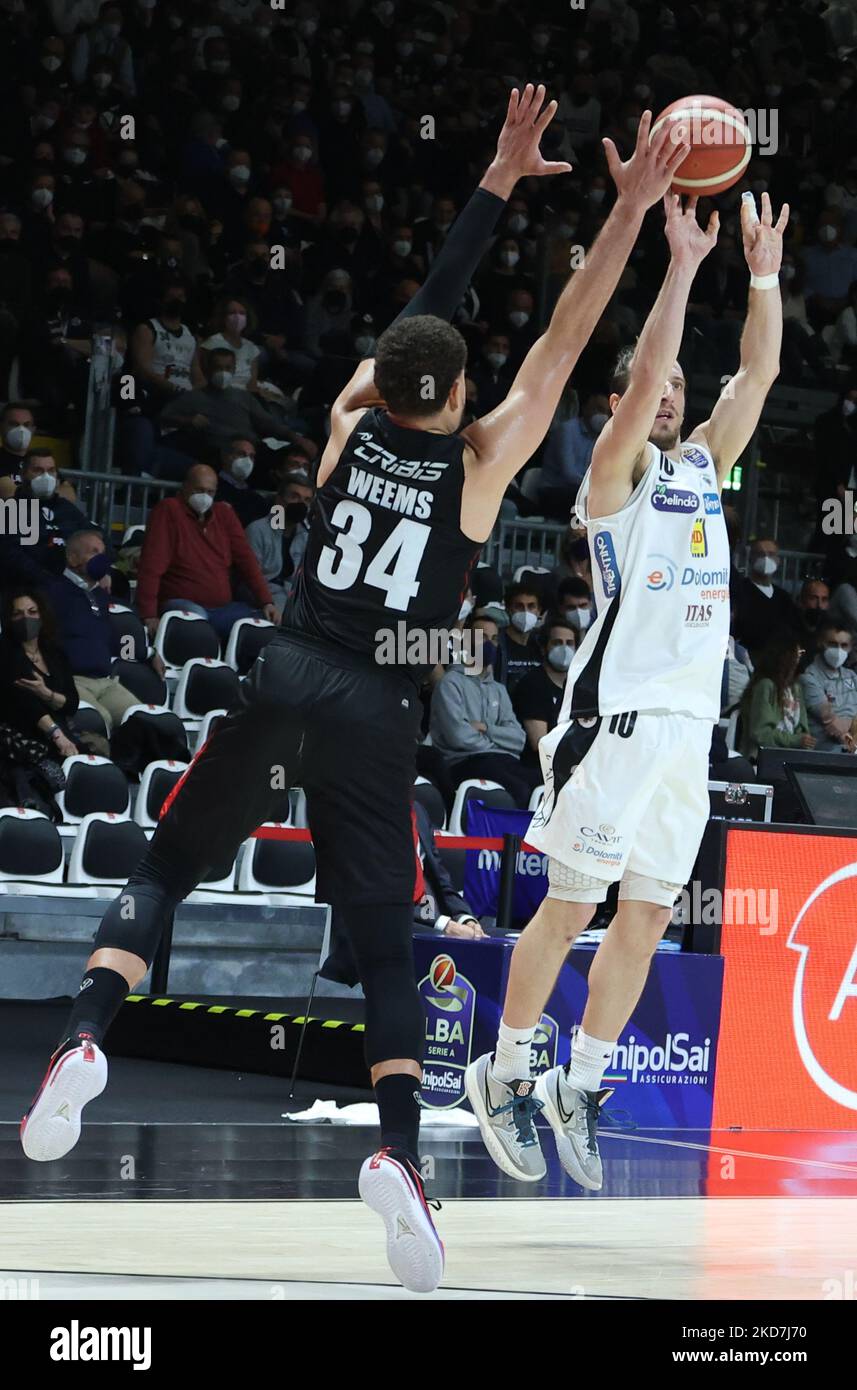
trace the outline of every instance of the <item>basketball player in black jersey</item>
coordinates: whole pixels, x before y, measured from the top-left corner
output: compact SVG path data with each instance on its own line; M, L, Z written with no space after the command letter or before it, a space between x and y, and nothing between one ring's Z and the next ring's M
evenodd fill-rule
M449 323L517 179L569 170L541 159L538 141L557 108L531 87L512 93L495 160L451 231L425 285L378 342L376 359L363 362L332 408L330 437L320 464L309 540L293 603L281 631L258 658L239 700L191 765L130 884L106 912L66 1031L21 1131L26 1154L37 1160L57 1159L72 1148L79 1134L81 1109L107 1082L101 1040L127 993L146 975L167 917L213 865L231 862L241 842L272 814L276 786L302 783L318 862L317 898L334 905L351 942L366 1000L366 1056L380 1112L382 1148L361 1168L360 1194L386 1221L390 1266L407 1288L434 1289L443 1272L443 1250L425 1203L417 1154L424 1019L416 987L410 930L415 867L410 808L419 722L418 692L426 667L378 664L379 642L402 622L411 635L451 628L481 546L491 533L507 485L544 439L565 383L618 282L647 208L661 199L688 147L667 142L667 128L649 145L650 113L644 114L634 155L623 165L610 141L605 142L618 200L586 262L562 293L546 332L530 350L504 403L463 431L465 343Z

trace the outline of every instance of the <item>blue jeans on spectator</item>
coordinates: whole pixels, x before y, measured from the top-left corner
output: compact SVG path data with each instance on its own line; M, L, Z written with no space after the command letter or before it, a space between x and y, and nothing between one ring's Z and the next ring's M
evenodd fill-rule
M208 609L193 601L174 599L163 605L162 611L182 610L197 614L207 619L215 630L222 643L226 644L233 624L240 618L261 616L260 610L242 602L233 602L218 608Z

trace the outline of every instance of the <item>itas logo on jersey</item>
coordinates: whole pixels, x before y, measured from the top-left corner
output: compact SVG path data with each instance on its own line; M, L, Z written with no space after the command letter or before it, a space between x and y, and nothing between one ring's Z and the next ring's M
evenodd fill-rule
M598 531L594 538L593 545L601 576L602 586L605 598L612 599L619 592L621 580L612 537L608 531Z
M708 547L705 526L705 519L702 517L697 517L693 524L690 541L690 552L693 557L706 557L708 553Z
M704 509L706 515L720 515L722 511L720 499L715 493L711 493L705 492L703 496Z
M661 483L656 485L651 495L651 504L655 510L663 513L677 515L685 515L698 509L699 499L697 493L682 489L669 487Z
M681 448L681 454L683 461L701 469L709 466L710 462L709 458L700 448L690 445L686 445Z
M646 587L650 590L656 592L667 592L673 588L676 576L676 566L669 557L658 553L652 553L647 558L652 565L646 577L647 581Z

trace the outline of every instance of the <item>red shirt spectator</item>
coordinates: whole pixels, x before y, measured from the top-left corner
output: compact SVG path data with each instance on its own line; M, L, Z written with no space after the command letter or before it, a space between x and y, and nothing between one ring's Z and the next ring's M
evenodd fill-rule
M217 482L216 474L205 466L199 465L190 470L180 493L157 504L151 512L140 559L136 600L138 610L145 621L154 620L170 600L185 599L210 610L224 607L233 601L231 574L233 567L247 586L261 609L272 605L272 595L233 508L229 504L214 502L202 515L190 504L189 497L198 497L211 483L213 495Z

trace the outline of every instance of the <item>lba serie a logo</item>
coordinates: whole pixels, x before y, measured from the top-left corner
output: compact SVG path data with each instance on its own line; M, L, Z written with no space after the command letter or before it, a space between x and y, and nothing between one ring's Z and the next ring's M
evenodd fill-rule
M818 1088L833 1101L852 1110L857 1110L857 913L854 906L857 899L857 862L838 869L818 884L798 912L786 945L799 954L792 992L792 1026L801 1062Z
M471 982L459 973L451 957L445 953L434 957L426 974L418 985L426 1016L426 1035L424 1056L423 1098L432 1108L451 1108L463 1100L463 1074L470 1060L476 993Z

